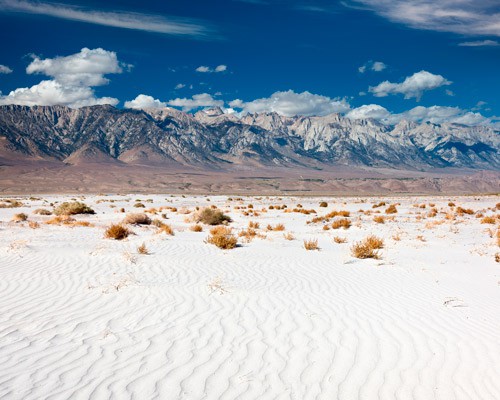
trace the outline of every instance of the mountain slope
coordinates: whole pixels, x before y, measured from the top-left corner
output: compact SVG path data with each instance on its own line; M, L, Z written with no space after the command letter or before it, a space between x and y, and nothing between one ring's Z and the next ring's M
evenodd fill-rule
M0 107L0 138L3 154L10 154L10 159L40 159L71 163L94 162L115 162L141 165L196 166L215 169L280 166L284 167L321 168L326 166L345 165L356 167L379 167L406 170L425 170L442 167L500 170L500 158L498 153L500 132L484 126L471 127L457 124L418 124L404 120L394 126L384 125L374 120L351 120L338 114L333 114L322 117L284 117L274 113L251 114L241 118L225 114L219 109L200 111L193 115L170 108L143 110L120 110L110 106L96 106L73 109L61 106L40 106L30 107L10 105Z

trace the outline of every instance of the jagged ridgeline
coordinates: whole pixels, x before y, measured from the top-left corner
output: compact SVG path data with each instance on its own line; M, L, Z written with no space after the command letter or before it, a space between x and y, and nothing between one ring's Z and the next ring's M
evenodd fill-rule
M448 167L499 170L500 160L498 153L500 132L485 126L472 127L453 123L437 124L402 121L393 127L371 119L351 120L337 113L321 117L286 117L273 113L250 114L241 118L223 113L220 109L201 110L194 115L170 108L143 110L119 109L105 105L73 109L62 106L36 106L32 107L9 105L0 107L0 160L27 160L40 159L75 164L88 162L145 165L196 165L224 169L239 165L320 168L324 166L346 165L425 170L429 168Z

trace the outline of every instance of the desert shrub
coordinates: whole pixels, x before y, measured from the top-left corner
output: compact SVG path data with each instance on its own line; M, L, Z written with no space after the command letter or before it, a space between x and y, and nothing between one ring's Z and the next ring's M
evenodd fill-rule
M134 204L133 207L138 208L145 208L145 205L143 203L139 202L138 202Z
M105 230L105 238L107 238L117 240L122 240L128 237L132 232L126 227L120 224L114 224L110 226Z
M326 231L330 229L330 227L329 226L325 224L325 226L324 224L322 229Z
M335 210L333 211L332 211L325 216L326 219L330 219L339 216L344 217L348 217L350 216L350 212L346 210Z
M54 209L54 214L58 216L65 215L90 214L95 214L94 210L85 204L80 202L75 201L73 202L64 202Z
M322 201L321 203L320 201L319 207L326 208L324 207L328 207L328 203L324 201Z
M381 207L386 205L386 202L383 201L376 204L373 204L372 208L376 208Z
M35 214L49 216L47 215L52 215L52 213L51 211L47 209L39 208L40 209L36 209L32 212Z
M137 252L140 254L146 255L149 254L149 251L146 246L145 243L142 243L139 247L138 245Z
M389 206L385 211L386 214L394 214L398 212L398 211L395 205L393 204Z
M351 252L354 257L361 259L365 259L370 258L379 259L380 256L377 250L383 248L383 240L372 235L361 241L354 244L351 248Z
M347 241L347 239L342 237L337 236L336 235L333 239L334 242L338 244L346 243Z
M500 253L496 253L495 256L495 261L498 263L500 263Z
M450 207L455 207L455 203L451 202L449 202L448 205Z
M335 229L343 228L346 229L350 228L351 224L351 221L346 218L336 219L332 224L332 228Z
M28 217L28 215L24 213L18 213L13 216L12 221L17 222L22 222L27 221Z
M207 225L213 225L211 226L218 225L228 223L232 221L230 217L226 215L220 210L207 207L195 213L195 222L199 222L203 223Z
M197 224L190 226L190 230L194 232L202 232L203 230L203 229L202 225L198 224Z
M495 224L496 222L496 218L491 216L488 216L481 219L481 224Z
M140 225L149 225L153 222L152 221L149 216L143 213L131 213L133 214L128 214L123 220L124 225L125 224Z
M318 241L317 239L311 239L307 240L304 240L303 243L305 249L308 250L319 250Z
M218 226L210 230L210 236L206 239L207 243L213 244L219 248L224 249L234 249L237 245L237 238L232 234L232 230L224 226Z
M384 224L385 222L385 218L382 216L375 216L373 219L375 223Z

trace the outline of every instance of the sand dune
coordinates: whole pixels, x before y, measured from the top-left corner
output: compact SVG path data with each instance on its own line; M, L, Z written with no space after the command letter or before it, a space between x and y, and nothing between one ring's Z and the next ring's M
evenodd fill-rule
M47 196L37 199L18 198L25 206L0 210L0 397L12 399L105 399L109 398L170 399L500 399L500 266L495 261L497 224L481 224L476 215L457 215L447 202L495 217L497 197L374 198L245 198L239 201L222 196L207 198L203 196L78 196L96 211L96 215L77 215L75 219L92 223L91 227L44 224L52 217L33 214L34 209L69 200L70 196ZM222 250L205 242L209 227L202 232L191 232L184 211L214 204L231 215L235 232L245 228L250 220L260 222L260 236L231 250ZM165 213L176 235L156 234L154 226L133 226L134 235L121 242L102 238L106 225L123 220L122 206L129 212L143 211L132 206L140 198L147 207L174 206L180 211L162 210L153 219ZM322 216L333 210L350 210L351 229L323 230L323 223L306 223L315 216L269 209L269 205L285 204L292 210L298 203ZM352 258L350 246L372 233L386 241L379 260ZM32 230L27 222L11 223L12 215L23 212L41 227ZM282 223L297 239L285 240L282 231L266 231L266 225ZM371 208L380 200L397 204L398 214L386 215L383 207ZM305 251L303 239L317 238L320 251ZM386 218L385 224L376 224L372 219L378 209ZM137 254L137 247L144 242L151 254ZM244 215L250 202L260 215ZM437 216L426 216L434 202ZM334 243L334 236L344 237L348 243ZM328 200L328 208L318 208L319 200ZM425 202L427 208L414 207Z

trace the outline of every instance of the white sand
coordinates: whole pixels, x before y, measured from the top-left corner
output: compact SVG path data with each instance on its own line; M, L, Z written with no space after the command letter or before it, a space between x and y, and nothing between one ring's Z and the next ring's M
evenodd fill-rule
M22 200L27 206L0 211L0 398L15 399L353 399L500 399L500 264L496 263L496 226L483 224L473 214L446 221L443 214L417 221L417 213L428 213L412 204L434 202L439 211L449 211L448 198L403 198L382 200L401 203L393 221L375 225L373 217L360 214L359 209L370 210L379 199L349 199L245 198L243 202L228 201L226 196L210 198L131 195L127 196L89 196L84 199L98 214L75 218L92 222L94 227L53 226L42 223L52 217L32 214L39 207L51 208L42 200ZM131 206L137 198L154 200L145 207L171 205L179 208L216 204L230 213L237 232L251 220L260 222L260 232L266 235L232 250L222 250L204 242L209 232L192 233L182 214L166 211L176 236L155 233L155 227L132 227L136 234L121 242L102 238L105 227L124 218L114 210L139 211ZM272 204L287 204L290 209L299 202L321 215L335 209L350 209L353 226L347 230L322 230L322 224L305 224L314 216L273 210L256 217L245 217L233 206L252 203L257 210ZM350 246L372 232L386 240L379 260L360 260L350 256ZM454 198L457 205L493 216L498 197ZM283 223L297 240L285 241L282 232L265 232L266 224ZM24 212L41 226L37 229L9 221L14 214ZM305 251L302 239L318 238L321 251ZM152 254L138 255L136 249L143 241ZM70 196L45 196L48 202L69 200ZM333 236L346 237L348 244L333 243ZM318 208L319 199L329 201L329 208ZM445 221L439 225L425 227L430 221ZM118 201L95 204L98 199Z

